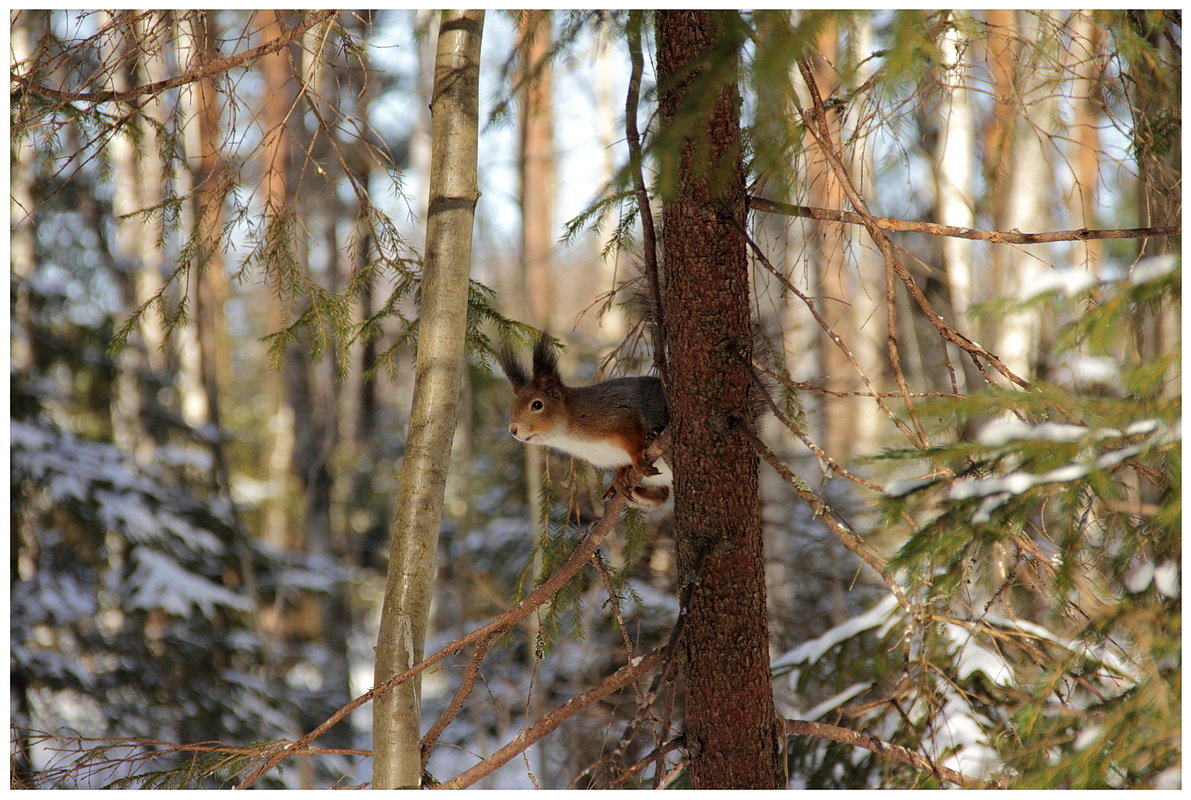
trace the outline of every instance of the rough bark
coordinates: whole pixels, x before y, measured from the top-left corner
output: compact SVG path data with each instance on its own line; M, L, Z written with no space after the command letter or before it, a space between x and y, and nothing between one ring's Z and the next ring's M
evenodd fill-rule
M716 82L710 111L688 116L691 85L706 93L709 70L727 71L724 64L711 65L712 51L724 42L732 12L666 11L657 13L657 53L662 129L682 150L663 155L663 165L675 170L661 179L674 193L663 197L663 251L665 255L664 323L667 331L668 397L671 403L679 575L697 583L690 595L683 641L685 680L685 738L694 788L777 788L783 783L778 744L781 728L774 711L768 653L768 635L758 491L758 460L739 428L750 425L753 383L745 366L750 358L749 286L745 234L746 205L739 119L741 101L734 83Z
M478 195L476 171L477 155L479 58L484 12L475 10L442 11L431 110L431 171L419 337L415 368L415 382L405 455L397 481L398 501L394 520L386 591L376 652L375 679L378 685L421 660L427 627L446 477L458 410L463 367L473 220ZM377 701L373 713L373 788L407 788L420 786L421 766L419 743L420 680L400 685Z

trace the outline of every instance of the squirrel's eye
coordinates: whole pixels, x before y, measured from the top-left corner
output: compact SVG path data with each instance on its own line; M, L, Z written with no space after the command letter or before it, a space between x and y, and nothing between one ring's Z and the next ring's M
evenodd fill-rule
M543 402L540 400L534 400L531 404L531 410L535 411L539 411L543 409Z

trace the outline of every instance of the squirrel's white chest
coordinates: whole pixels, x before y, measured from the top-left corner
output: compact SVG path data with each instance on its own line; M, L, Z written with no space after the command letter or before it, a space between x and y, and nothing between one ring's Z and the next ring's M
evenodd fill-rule
M555 433L547 437L542 437L539 443L567 453L584 460L599 468L619 467L631 463L631 457L623 448L602 441L579 438L563 433Z

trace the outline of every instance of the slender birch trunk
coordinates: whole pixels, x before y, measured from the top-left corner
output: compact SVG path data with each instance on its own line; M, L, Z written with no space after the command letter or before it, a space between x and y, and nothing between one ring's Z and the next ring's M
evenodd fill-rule
M458 412L463 368L473 220L479 194L477 186L478 91L479 59L484 16L483 10L442 11L431 106L431 170L419 339L415 365L415 383L405 456L397 479L398 501L394 521L386 592L376 650L375 681L379 684L421 660L428 623L438 535L448 465ZM416 679L399 686L377 700L373 713L373 788L418 788L422 771L419 743L420 682Z

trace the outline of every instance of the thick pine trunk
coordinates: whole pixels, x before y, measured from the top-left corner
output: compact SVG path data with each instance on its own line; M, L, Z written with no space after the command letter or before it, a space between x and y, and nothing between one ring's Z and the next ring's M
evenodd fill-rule
M431 110L431 171L419 337L415 368L415 381L406 451L398 478L398 496L385 597L376 651L375 680L378 685L421 660L427 628L446 476L457 419L462 381L473 221L477 199L478 70L484 11L442 11ZM377 700L373 714L373 788L418 788L422 771L419 744L420 683L417 679L401 684Z
M777 788L782 784L778 727L772 695L756 456L736 426L750 423L754 387L746 366L750 356L749 282L744 229L746 210L739 115L741 100L734 84L717 84L714 107L693 119L681 113L688 88L709 70L708 55L725 34L726 13L702 11L667 11L657 13L657 52L663 137L667 128L680 134L682 151L662 159L673 171L661 177L673 192L663 197L665 273L664 322L667 333L668 391L672 412L679 573L691 588L682 643L685 669L685 734L694 788Z

